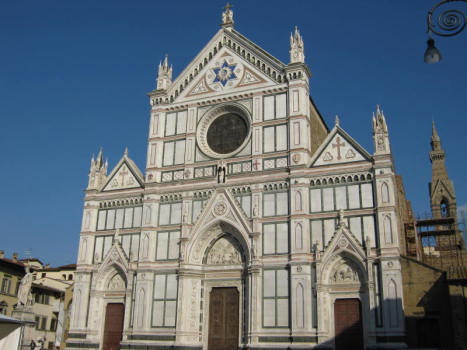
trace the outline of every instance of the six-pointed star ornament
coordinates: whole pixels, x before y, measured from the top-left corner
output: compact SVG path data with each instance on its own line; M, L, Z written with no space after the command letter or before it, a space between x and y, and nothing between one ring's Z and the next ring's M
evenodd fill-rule
M225 86L228 81L237 78L234 72L234 70L237 64L233 64L229 65L227 61L223 61L225 62L218 68L214 68L213 70L215 74L215 79L214 77L213 83L218 82L222 84L222 86Z

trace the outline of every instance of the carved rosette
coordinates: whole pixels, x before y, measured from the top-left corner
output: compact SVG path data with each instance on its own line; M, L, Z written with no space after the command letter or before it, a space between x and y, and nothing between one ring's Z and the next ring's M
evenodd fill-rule
M217 216L222 216L226 214L227 210L227 205L224 201L220 201L216 203L213 210L214 210L214 214Z

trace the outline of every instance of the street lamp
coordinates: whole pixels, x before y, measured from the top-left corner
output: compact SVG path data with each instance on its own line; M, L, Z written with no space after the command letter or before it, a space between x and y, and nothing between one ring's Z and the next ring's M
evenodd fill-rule
M428 46L424 55L424 62L430 64L439 62L442 58L440 51L435 46L435 42L431 35L434 34L447 37L456 35L463 31L466 25L466 16L461 10L453 9L449 9L442 11L433 21L433 14L438 8L448 3L461 1L467 3L467 0L443 0L431 8L432 9L428 12L427 21L427 32L429 36L427 43Z

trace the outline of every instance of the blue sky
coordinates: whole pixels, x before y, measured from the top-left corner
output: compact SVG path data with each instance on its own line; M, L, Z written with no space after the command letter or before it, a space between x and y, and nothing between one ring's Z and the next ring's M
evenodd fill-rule
M158 63L167 52L176 77L218 30L224 1L103 1L1 1L0 6L0 111L1 118L0 141L2 156L0 217L2 225L0 249L5 250L8 257L15 251L23 256L29 248L33 255L53 265L75 262L81 220L83 191L87 184L90 157L101 145L112 169L128 146L132 158L144 171L149 110L147 93L155 87L155 76ZM295 25L299 27L305 42L306 60L312 72L311 94L328 124L332 127L335 114L340 115L341 125L364 147L372 153L371 116L377 103L381 105L387 118L397 172L403 176L408 197L412 201L416 214L428 211L428 185L431 175L428 153L432 118L436 122L447 156L447 168L456 186L458 206L467 204L467 185L464 180L467 171L465 133L467 129L467 31L453 38L434 38L444 57L438 65L423 64L423 54L426 47L426 14L435 1L420 0L292 1L253 1L233 0L236 29L282 61L288 63L289 36Z

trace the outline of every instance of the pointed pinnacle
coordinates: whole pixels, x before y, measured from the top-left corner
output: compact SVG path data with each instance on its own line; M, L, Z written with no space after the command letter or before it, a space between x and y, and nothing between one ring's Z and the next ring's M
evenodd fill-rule
M378 103L376 106L376 111L377 115L383 114L382 113L380 107L380 106Z
M125 157L128 157L128 147L125 147L124 154Z
M434 119L432 122L432 139L439 142L440 138L437 132L437 128L436 130Z
M336 115L335 118L335 126L339 126L340 124L340 120L338 115Z

